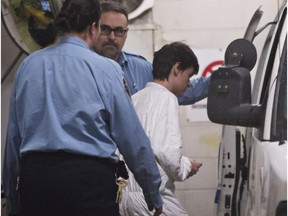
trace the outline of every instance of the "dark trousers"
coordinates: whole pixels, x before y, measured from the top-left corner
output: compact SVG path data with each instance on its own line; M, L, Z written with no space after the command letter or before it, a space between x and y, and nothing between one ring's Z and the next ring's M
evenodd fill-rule
M97 159L93 157L79 156L73 154L63 153L34 153L23 158L19 184L21 216L119 216L119 205L115 203L116 198L117 186L115 182L115 171L111 163L104 159Z

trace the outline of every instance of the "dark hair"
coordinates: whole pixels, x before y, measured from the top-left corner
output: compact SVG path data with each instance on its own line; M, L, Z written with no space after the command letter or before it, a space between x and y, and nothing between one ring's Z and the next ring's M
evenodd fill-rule
M54 26L56 33L61 34L71 32L76 32L80 33L82 32L90 25L94 22L96 22L96 25L99 26L99 22L101 13L101 6L99 0L65 0L62 7L60 12L54 21Z
M194 74L198 74L199 66L198 61L196 56L189 46L181 42L174 42L163 46L160 50L154 53L153 66L153 75L154 79L161 80L163 80L168 79L170 72L172 68L175 63L180 62L179 69L181 71L185 70L190 67L194 67Z
M120 13L124 15L127 19L128 22L128 11L126 7L122 4L118 2L112 1L102 1L101 5L102 9L102 13L105 12L111 12L111 11Z

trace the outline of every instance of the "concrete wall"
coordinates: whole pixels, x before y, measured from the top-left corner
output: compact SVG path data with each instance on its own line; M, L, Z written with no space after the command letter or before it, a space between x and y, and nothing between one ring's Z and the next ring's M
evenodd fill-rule
M128 39L124 49L141 54L151 61L153 56L153 51L158 50L163 44L175 41L184 41L194 49L225 49L234 39L243 37L247 25L255 10L262 5L262 9L264 13L259 26L273 20L281 1L279 0L217 0L155 0L153 9L145 12L140 18L131 21ZM182 183L177 183L176 195L190 215L194 215L209 216L214 215L214 198L216 189L217 175L218 148L222 130L221 126L208 122L192 122L188 120L187 107L180 107L180 117L183 135L183 154L192 158L203 161L203 166L197 175ZM3 157L3 149L5 145L5 138L7 121L10 90L13 80L14 75L20 61L26 55L22 55L20 59L12 70L12 72L1 86L1 148ZM1 24L1 75L3 76L17 56L19 50L11 40ZM259 53L262 49L256 45L261 43L264 37L254 40Z

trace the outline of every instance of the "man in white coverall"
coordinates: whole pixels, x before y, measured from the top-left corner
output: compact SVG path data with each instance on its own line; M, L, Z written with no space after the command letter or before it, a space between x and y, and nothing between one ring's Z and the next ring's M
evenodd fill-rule
M182 155L181 151L182 145L181 133L178 112L178 104L177 97L182 96L185 90L190 84L189 79L192 75L197 74L199 67L197 58L191 49L186 45L180 42L175 42L164 46L154 54L153 67L153 72L154 82L149 82L146 87L132 96L133 103L141 123L151 141L152 147L162 179L162 183L160 187L160 193L164 203L162 215L171 216L182 216L188 214L176 198L174 194L175 188L174 181L183 181L196 174L203 163L190 159ZM138 216L154 215L148 209L141 189L130 172L128 185L123 192L123 199L120 206L120 213L124 216Z

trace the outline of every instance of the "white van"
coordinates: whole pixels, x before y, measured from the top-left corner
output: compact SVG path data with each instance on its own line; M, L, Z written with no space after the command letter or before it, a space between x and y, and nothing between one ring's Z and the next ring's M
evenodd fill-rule
M215 196L216 216L287 216L287 28L287 9L285 0L274 21L256 31L262 12L259 8L253 16L243 39L237 39L228 46L225 55L225 65L212 73L209 90L207 108L208 117L212 122L224 125L219 151L218 189ZM257 61L257 53L253 43L264 28L270 28L267 38L264 44L259 60ZM252 89L250 72L257 62L257 68Z

